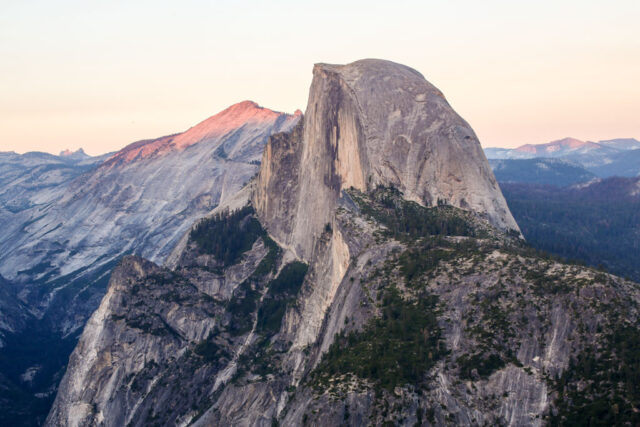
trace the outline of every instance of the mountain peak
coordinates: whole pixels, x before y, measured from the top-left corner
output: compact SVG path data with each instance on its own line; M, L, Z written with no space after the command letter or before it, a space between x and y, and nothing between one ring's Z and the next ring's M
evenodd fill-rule
M263 108L259 106L259 104L254 101L250 100L244 100L232 105L231 107L259 108Z
M62 157L74 159L82 159L86 157L89 157L84 151L82 148L80 148L74 152L69 149L62 150L59 154L60 157Z
M341 80L355 90L359 87L369 86L373 84L379 89L389 88L390 90L397 89L409 95L413 94L417 102L426 102L427 93L432 93L443 98L442 93L437 88L427 81L421 73L405 65L386 60L369 58L342 65L335 64L317 63L314 67L314 74L331 73L339 75ZM376 78L381 80L376 82Z
M514 149L514 151L525 153L539 154L548 153L565 150L573 150L585 148L588 149L599 148L599 145L593 142L585 141L570 137L566 137L561 139L542 144L525 144Z
M576 138L568 137L566 137L561 139L550 142L548 145L553 145L568 146L572 148L578 147L586 145L591 143L583 141Z
M247 124L251 124L260 126L266 123L270 123L285 113L277 112L260 106L256 103L250 100L246 100L232 105L219 113L201 122L175 138L172 143L177 149L182 149L208 138L224 135L228 132L241 127Z
M605 140L601 140L597 142L589 141L585 141L570 137L560 139L545 143L537 144L525 144L513 149L496 147L486 147L485 152L487 158L494 159L523 159L539 157L561 157L567 159L571 156L571 160L581 162L585 161L592 162L591 166L605 162L610 162L606 156L617 155L623 155L622 153L640 149L640 141L633 138L621 138Z
M232 105L181 133L150 140L144 140L132 143L115 154L105 163L112 164L117 161L123 161L127 163L136 160L162 155L174 151L180 151L195 144L212 140L217 140L227 134L245 126L252 126L258 130L266 130L266 128L274 125L278 118L283 117L297 119L297 115L291 115L271 110L260 106L254 101L246 100Z

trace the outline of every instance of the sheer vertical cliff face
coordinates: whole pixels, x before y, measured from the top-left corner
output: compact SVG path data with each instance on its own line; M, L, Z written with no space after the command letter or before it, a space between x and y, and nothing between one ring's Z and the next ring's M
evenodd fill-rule
M408 67L388 61L368 59L345 65L316 64L302 131L290 137L285 148L279 139L274 139L263 156L263 168L260 173L254 201L260 217L278 240L290 246L300 256L308 260L312 255L315 240L331 217L341 190L352 187L364 191L391 185L402 191L407 199L429 206L445 203L481 214L500 229L518 229L502 195L473 130L449 105L440 91L424 79L420 73ZM295 220L281 218L275 206L285 207ZM281 170L279 177L272 174L274 169ZM281 168L283 160L289 168Z
M295 220L295 213L299 198L299 178L301 164L303 120L302 119L290 133L280 133L272 136L266 146L262 158L261 166L252 196L252 201L257 211L261 213L261 219L270 225L270 233L282 246L289 240L294 228Z

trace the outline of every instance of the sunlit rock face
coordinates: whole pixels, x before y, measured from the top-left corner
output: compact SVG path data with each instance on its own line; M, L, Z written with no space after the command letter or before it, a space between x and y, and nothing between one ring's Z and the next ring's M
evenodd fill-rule
M182 133L163 137L153 140L140 141L129 145L115 154L105 162L105 166L110 166L164 156L170 153L182 151L196 144L202 143L213 145L217 148L222 147L217 154L221 157L239 161L249 161L258 159L262 151L262 144L253 144L252 136L263 139L271 133L286 130L302 114L298 111L293 115L288 115L261 107L253 101L243 101L228 108ZM264 130L269 130L265 135ZM235 135L233 139L228 138Z
M265 165L285 159L290 164L294 158L299 164L280 171L289 178L274 175L268 166L261 171L255 201L262 219L278 239L303 257L311 256L313 242L327 222L331 222L331 215L341 191L352 187L365 191L381 185L392 185L401 190L407 198L426 206L434 206L440 202L480 213L499 229L519 229L510 213L473 130L449 105L440 91L424 79L420 73L406 66L387 61L368 59L345 65L315 64L303 130L285 144L280 140L275 140L265 153L263 160ZM280 205L294 210L296 218L290 228L282 226ZM273 190L270 195L273 200L267 200L267 190Z

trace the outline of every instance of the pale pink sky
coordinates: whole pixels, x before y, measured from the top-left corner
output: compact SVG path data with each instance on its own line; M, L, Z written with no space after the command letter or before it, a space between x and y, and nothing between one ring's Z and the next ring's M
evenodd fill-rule
M312 1L247 2L190 0L180 1L32 1L3 0L0 9L0 151L54 151L82 148L94 155L118 149L133 141L182 131L234 103L248 99L275 110L291 112L305 109L313 62L345 63L368 57L389 59L415 68L442 90L452 106L473 126L484 146L510 146L545 142L567 136L592 140L620 137L640 137L640 2L636 0L601 1L597 0L517 2L511 1Z

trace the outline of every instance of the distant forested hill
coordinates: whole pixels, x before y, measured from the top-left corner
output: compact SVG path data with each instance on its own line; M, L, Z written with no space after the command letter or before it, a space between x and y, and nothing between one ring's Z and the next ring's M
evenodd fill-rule
M552 186L515 183L499 183L510 208L524 235L528 242L535 247L569 259L582 261L589 265L604 267L613 273L640 281L640 178L621 178L615 177L579 186L560 188Z
M560 186L566 186L588 181L598 177L584 168L580 165L559 159L545 158L535 158L533 159L490 159L489 161L498 182L512 182L538 184L544 184Z

